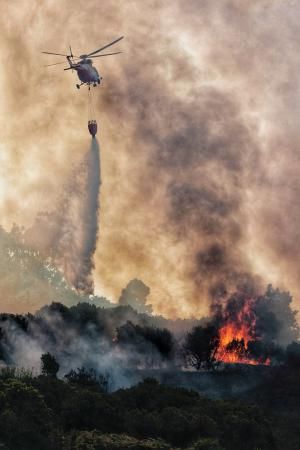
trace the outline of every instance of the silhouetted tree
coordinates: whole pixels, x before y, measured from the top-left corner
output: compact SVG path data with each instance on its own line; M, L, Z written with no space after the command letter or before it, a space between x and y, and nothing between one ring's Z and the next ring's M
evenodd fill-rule
M59 365L54 356L52 355L49 352L47 353L42 354L41 359L41 370L43 375L51 377L56 378L58 370L59 370Z
M213 368L216 361L215 358L215 354L218 347L219 341L218 333L216 328L212 325L207 325L203 327L199 326L194 327L192 331L186 335L185 341L183 345L184 355L187 363L198 370L202 368L209 369Z
M300 368L300 344L296 342L294 342L289 345L288 346L286 350L286 361L289 367L290 366L292 368Z
M135 279L130 281L127 285L125 289L123 289L119 300L119 305L128 305L140 313L152 314L152 305L146 305L147 300L147 296L148 296L150 292L150 288L144 284L141 280Z
M120 345L133 347L136 353L135 357L140 357L142 363L150 367L154 365L160 364L162 359L166 360L171 358L173 354L174 342L173 336L169 330L152 327L136 325L129 321L117 329L117 340Z

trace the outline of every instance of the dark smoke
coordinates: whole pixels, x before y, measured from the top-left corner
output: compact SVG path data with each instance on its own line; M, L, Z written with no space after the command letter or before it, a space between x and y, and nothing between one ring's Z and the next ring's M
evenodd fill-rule
M193 301L196 302L200 293L202 301L212 296L222 283L224 292L234 292L237 286L246 282L257 283L256 279L241 247L245 244L246 215L244 210L245 188L258 177L260 155L257 140L247 123L238 100L232 93L223 92L215 88L202 86L199 90L191 87L190 95L182 99L171 94L169 84L161 79L154 79L152 72L145 72L142 68L134 71L135 83L126 85L126 101L119 97L120 104L126 104L127 108L120 113L125 117L129 113L139 124L136 130L135 139L144 142L148 150L144 178L161 187L158 208L164 212L165 230L177 241L181 243L186 252L185 276L188 283L193 283ZM141 201L149 202L149 195L154 195L156 191L150 191L146 182L146 187L140 187L139 196ZM190 72L189 86L196 82L196 75ZM146 120L139 119L143 111L148 111ZM109 108L109 99L110 93L108 89L106 96ZM139 95L139 102L135 101Z

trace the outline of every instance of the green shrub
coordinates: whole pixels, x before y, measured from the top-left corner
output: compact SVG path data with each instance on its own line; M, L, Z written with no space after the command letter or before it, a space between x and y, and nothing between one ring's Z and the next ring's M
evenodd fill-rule
M198 440L187 450L224 450L224 447L221 447L218 440L217 439L205 438L203 439Z
M153 439L139 440L124 434L101 434L96 431L84 431L72 437L64 446L64 450L103 450L118 449L123 450L127 449L136 450L171 450L170 446L161 440Z

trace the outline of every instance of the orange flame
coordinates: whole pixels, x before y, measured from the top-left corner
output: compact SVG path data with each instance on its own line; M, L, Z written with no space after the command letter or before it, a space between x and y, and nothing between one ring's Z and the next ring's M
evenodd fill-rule
M216 361L221 361L225 363L236 363L256 365L263 364L270 365L270 360L268 359L264 361L257 360L249 354L248 347L249 340L257 339L255 332L256 319L254 311L252 307L254 300L250 299L244 302L244 304L233 320L230 316L225 317L225 323L219 330L219 344L215 356Z

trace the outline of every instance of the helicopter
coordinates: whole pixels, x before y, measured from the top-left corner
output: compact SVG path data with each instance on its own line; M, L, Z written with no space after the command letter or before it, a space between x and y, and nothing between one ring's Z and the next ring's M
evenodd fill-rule
M122 53L123 52L115 52L111 53L99 54L101 52L111 46L115 44L124 38L124 36L122 36L117 39L106 45L90 53L79 56L73 55L71 45L70 48L70 55L57 53L47 52L41 52L44 54L60 56L65 56L70 66L63 70L76 70L78 77L81 82L80 84L76 84L77 89L84 85L88 85L89 89L92 84L95 87L101 83L102 78L97 70L93 65L93 61L92 58L114 55ZM48 67L65 63L65 61L52 64L45 65Z

